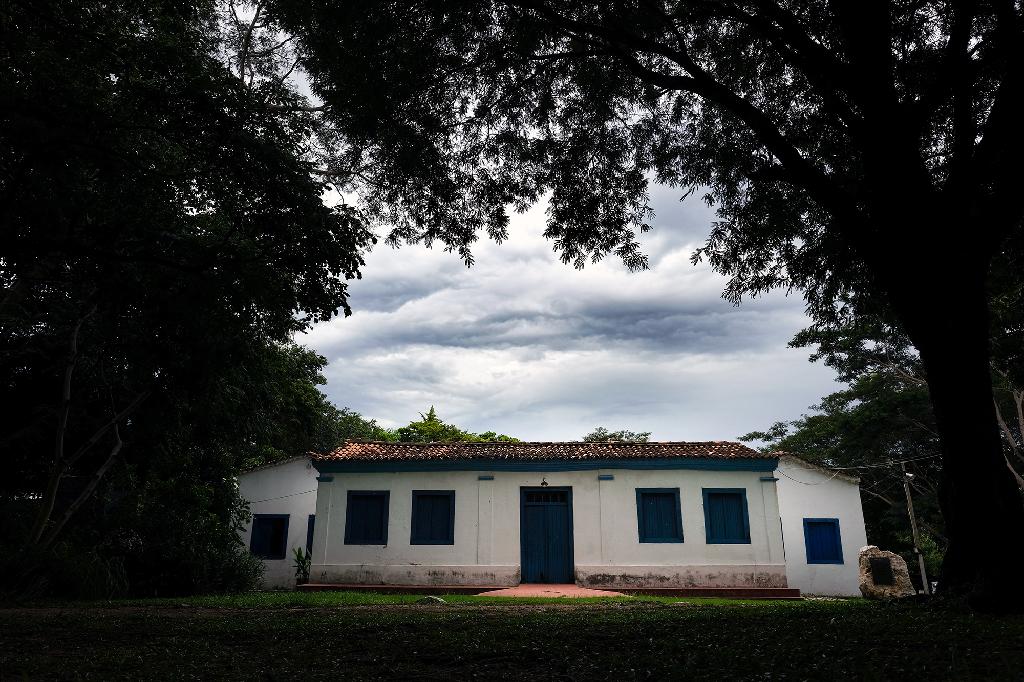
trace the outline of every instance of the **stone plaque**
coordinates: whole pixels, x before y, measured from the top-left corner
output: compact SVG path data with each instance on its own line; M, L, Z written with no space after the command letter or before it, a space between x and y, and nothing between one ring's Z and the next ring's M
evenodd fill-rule
M916 594L910 580L908 568L905 560L896 553L881 550L874 545L861 548L859 555L859 583L861 592L866 598L881 599L892 599Z
M895 582L891 559L887 557L869 557L869 565L872 581L877 586L892 586Z

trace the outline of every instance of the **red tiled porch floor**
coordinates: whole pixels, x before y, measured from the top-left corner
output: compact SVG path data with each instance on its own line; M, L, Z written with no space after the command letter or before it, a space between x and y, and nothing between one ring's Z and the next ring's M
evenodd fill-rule
M574 584L521 584L517 586L482 592L477 596L496 597L606 597L625 596L620 592L582 587Z

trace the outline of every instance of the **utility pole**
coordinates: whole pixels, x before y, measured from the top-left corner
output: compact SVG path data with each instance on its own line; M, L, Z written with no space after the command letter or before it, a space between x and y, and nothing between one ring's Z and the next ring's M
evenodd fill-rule
M908 512L911 525L914 550L918 559L920 574L925 595L931 595L930 586L927 577L924 558L920 548L919 538L909 481L914 475L906 471L906 462L901 462L903 474L903 482L907 503Z

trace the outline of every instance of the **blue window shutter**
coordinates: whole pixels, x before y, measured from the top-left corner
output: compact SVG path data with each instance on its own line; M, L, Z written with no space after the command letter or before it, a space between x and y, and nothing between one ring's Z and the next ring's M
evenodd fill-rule
M803 519L804 529L807 564L844 564L843 559L839 520L834 518L807 518Z
M750 544L749 521L745 489L731 489L715 488L713 489L703 489L703 496L706 532L706 541L710 544Z
M261 557L265 556L268 552L270 541L270 528L268 524L262 523L259 518L254 518L253 522L250 549L254 555Z
M389 491L348 491L344 544L387 545L388 520Z
M249 543L249 547L256 556L263 556L270 545L270 526L265 523L261 523L259 518L253 518L253 534L252 541Z
M658 543L683 542L683 536L678 488L642 489L637 488L636 493L639 542L643 543Z
M315 514L311 514L308 516L307 525L306 552L311 554L313 543L313 539L315 523Z
M421 490L412 492L412 516L410 544L454 544L455 491L429 491Z
M250 543L250 549L253 554L263 559L270 560L286 559L289 515L275 514L254 514L253 518L252 533Z

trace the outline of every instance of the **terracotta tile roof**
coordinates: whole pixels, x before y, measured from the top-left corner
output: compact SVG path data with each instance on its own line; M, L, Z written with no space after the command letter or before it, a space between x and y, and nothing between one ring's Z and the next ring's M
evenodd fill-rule
M428 443L401 443L372 441L349 441L331 453L313 456L315 461L377 461L386 460L409 461L438 460L581 460L671 458L762 459L774 458L775 454L763 453L739 443L726 441L625 443L615 442L528 442L508 443L504 442L484 443L456 442Z

